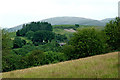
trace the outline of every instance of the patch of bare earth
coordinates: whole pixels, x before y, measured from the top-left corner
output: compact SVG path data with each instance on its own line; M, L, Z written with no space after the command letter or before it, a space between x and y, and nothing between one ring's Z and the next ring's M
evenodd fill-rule
M65 31L72 32L77 32L75 30L71 29L64 29Z

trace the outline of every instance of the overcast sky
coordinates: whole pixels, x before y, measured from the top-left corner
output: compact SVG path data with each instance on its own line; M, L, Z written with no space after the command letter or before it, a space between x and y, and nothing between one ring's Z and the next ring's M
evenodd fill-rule
M94 19L99 20L106 18L113 18L117 16L118 16L118 1L120 0L0 0L0 27L12 27L25 23L33 21L37 21L48 18L55 17L67 16L78 17L82 17Z

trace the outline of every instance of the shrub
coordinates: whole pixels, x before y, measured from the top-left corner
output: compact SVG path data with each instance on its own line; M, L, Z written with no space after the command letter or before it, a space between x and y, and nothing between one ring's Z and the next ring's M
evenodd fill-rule
M56 33L55 38L57 41L58 42L63 42L68 39L67 38L65 35L57 34Z
M37 48L33 45L26 45L22 46L22 48L13 49L14 53L16 53L18 55L24 56L28 53L36 49Z
M71 45L65 45L62 47L63 51L62 52L66 55L68 60L75 59L77 58L77 55L75 53L75 47Z
M84 57L94 55L103 53L107 52L106 36L105 35L102 31L97 30L93 28L85 28L83 29L79 29L74 35L71 39L70 42L71 45L74 46L75 52L73 53L77 55L73 57L77 58Z
M58 43L54 40L52 40L52 41L43 45L40 45L37 47L38 49L46 52L47 51L51 51L60 52L61 50L61 48Z
M15 38L13 42L13 48L20 48L27 43L25 42L27 41L20 39L22 38L16 37Z
M11 50L9 54L6 55L8 56L2 56L2 66L3 72L5 72L13 70L19 69L20 63L19 63L21 59L21 56L14 54Z
M28 39L32 40L34 33L33 31L28 31L25 35Z
M105 28L105 32L107 36L107 43L108 43L111 48L112 46L112 50L120 50L120 19L118 16L115 20L111 20L110 22L106 24Z
M79 24L75 24L75 27L78 28L79 26Z
M26 55L28 59L28 62L27 62L29 66L33 66L42 65L42 62L45 57L45 56L44 52L43 52L39 50L33 50L33 51L29 53Z
M44 64L47 64L59 62L67 60L66 55L65 57L64 53L57 52L49 51L47 52L45 52L45 57Z

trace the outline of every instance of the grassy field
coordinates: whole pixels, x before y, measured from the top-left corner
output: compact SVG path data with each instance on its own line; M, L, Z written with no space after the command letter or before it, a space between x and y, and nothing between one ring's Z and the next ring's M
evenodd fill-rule
M93 56L85 58L83 58L75 60L67 61L54 64L47 65L35 67L24 69L12 71L10 72L6 72L2 74L3 76L3 78L117 78L118 76L118 52L112 52L114 53L110 53L99 55Z
M71 36L72 36L73 32L69 32L64 30L65 29L53 29L53 32L57 34L65 35L69 40Z
M64 30L64 29L80 29L84 28L93 27L100 30L103 30L105 28L102 26L94 26L84 25L80 25L78 26L80 27L76 28L75 25L53 25L53 32L57 34L66 35L66 36L69 40L70 38L73 34L73 32L69 32Z
M20 37L21 39L26 41L26 43L32 43L32 41L28 39L26 38L28 37Z

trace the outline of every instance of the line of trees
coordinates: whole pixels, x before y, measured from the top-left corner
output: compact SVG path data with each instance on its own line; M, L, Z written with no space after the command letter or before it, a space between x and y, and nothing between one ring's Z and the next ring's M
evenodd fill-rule
M17 31L16 34L18 36L25 36L28 31L32 31L35 32L39 30L41 30L52 31L53 29L51 25L52 24L50 24L47 22L32 22L29 24L24 24L22 29Z

